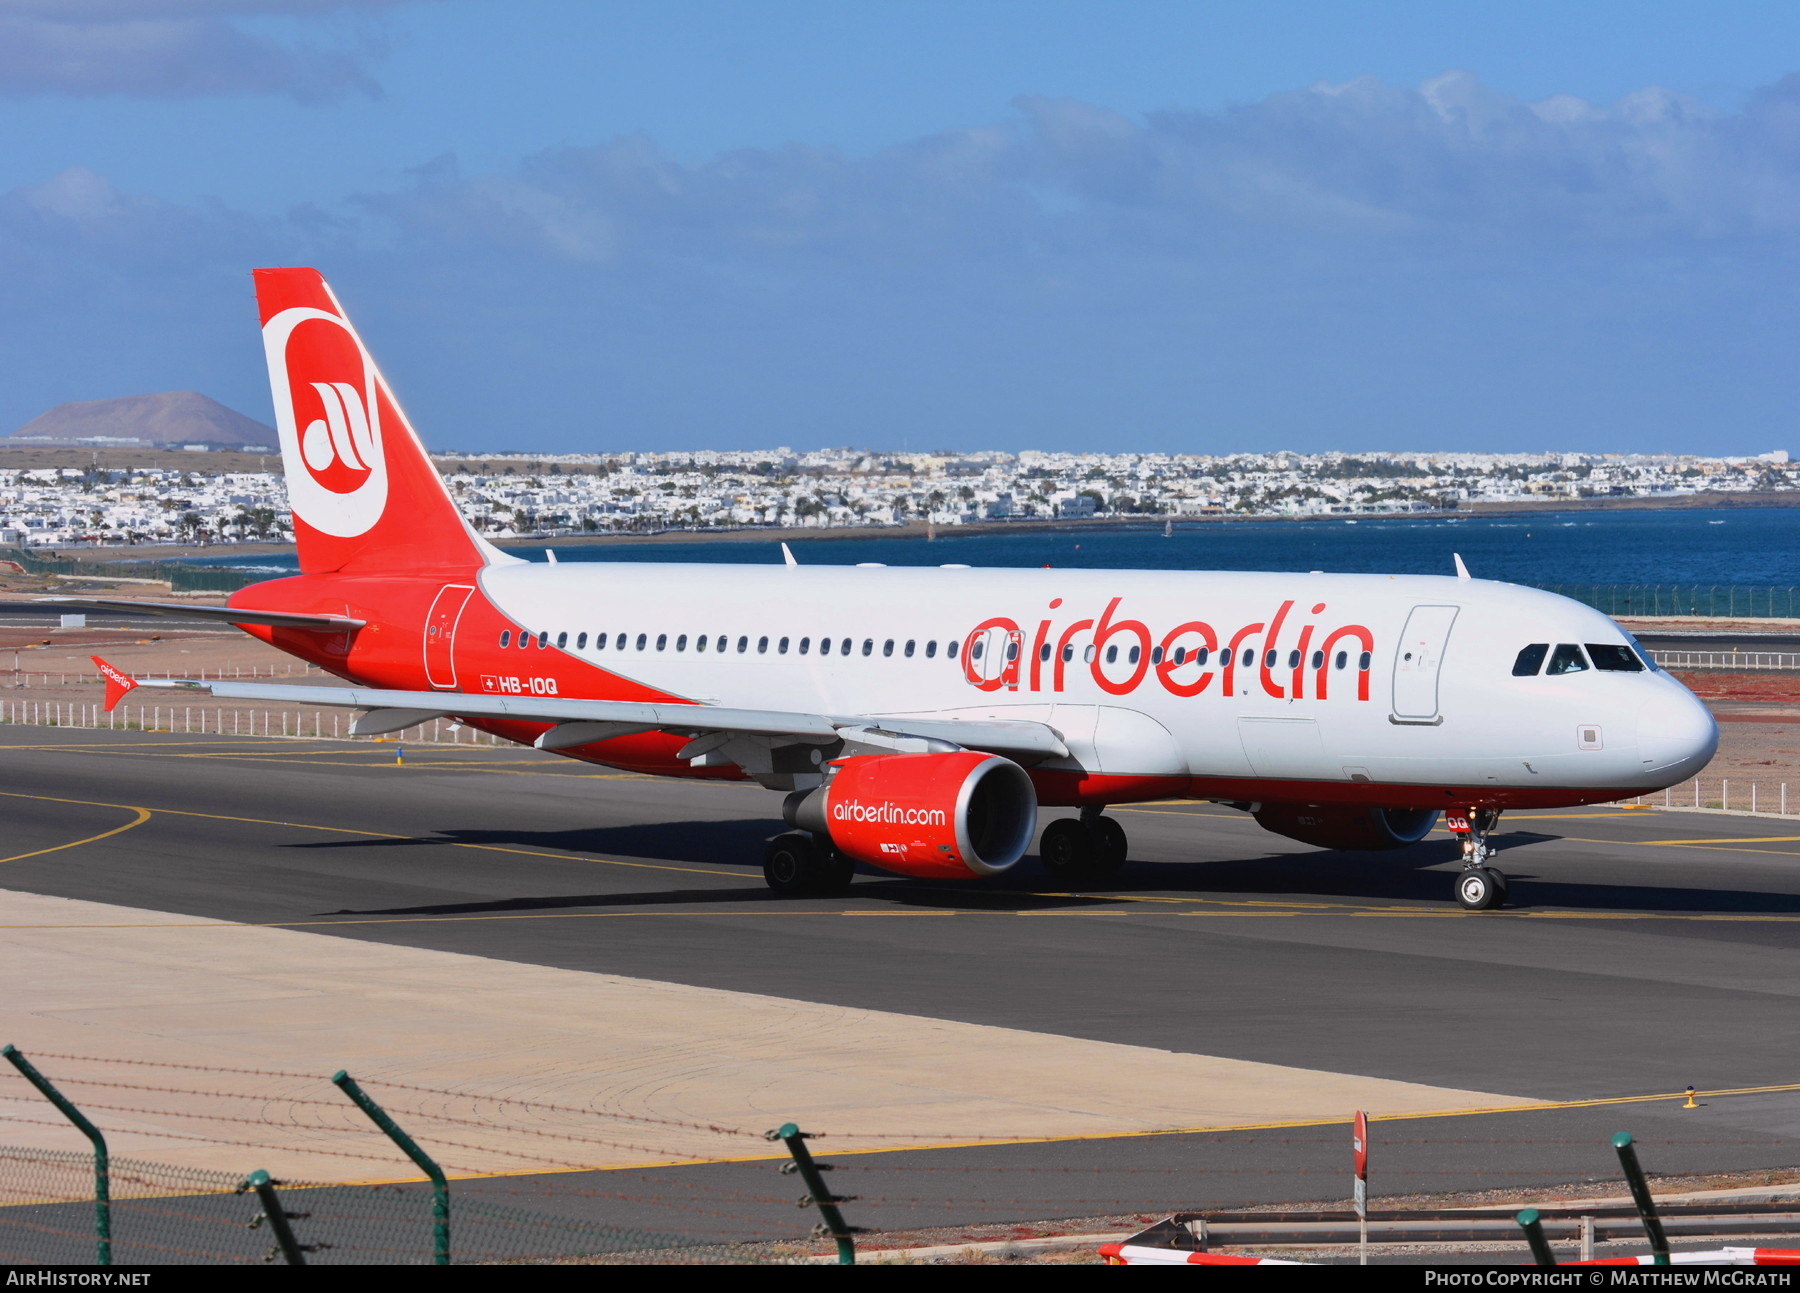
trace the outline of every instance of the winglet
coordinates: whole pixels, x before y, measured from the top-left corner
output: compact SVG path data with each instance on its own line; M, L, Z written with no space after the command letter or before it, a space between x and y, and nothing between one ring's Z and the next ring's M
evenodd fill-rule
M136 681L98 656L89 657L103 676L106 684L104 710L110 713L124 696L138 685Z
M797 566L798 564L787 543L783 541L780 546L783 554L785 565L792 567Z
M1453 557L1457 579L1465 581L1470 580L1472 577L1459 553L1453 553Z

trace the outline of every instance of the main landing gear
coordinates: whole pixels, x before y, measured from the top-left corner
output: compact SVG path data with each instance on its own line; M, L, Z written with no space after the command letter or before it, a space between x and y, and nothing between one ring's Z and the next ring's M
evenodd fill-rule
M1456 880L1454 890L1457 901L1464 909L1475 911L1492 909L1505 905L1508 889L1507 876L1486 864L1494 851L1486 839L1498 821L1499 809L1472 809L1464 811L1452 811L1446 814L1447 826L1461 842L1463 869Z
M1116 876L1127 859L1128 845L1126 834L1116 820L1102 815L1103 806L1084 807L1078 819L1057 819L1044 828L1040 844L1040 857L1047 872L1055 879L1075 886L1102 885Z
M767 846L763 868L765 880L771 890L782 896L837 896L847 891L854 877L854 863L826 842L822 843L813 834L803 831L789 831L774 837Z

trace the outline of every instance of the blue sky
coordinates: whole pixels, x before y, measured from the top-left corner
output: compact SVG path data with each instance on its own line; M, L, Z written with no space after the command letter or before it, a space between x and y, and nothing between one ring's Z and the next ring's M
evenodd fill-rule
M942 3L531 2L478 0L0 0L0 430L62 401L189 386L268 417L246 275L254 264L315 263L326 271L434 447L596 450L790 446L1131 448L1210 452L1266 448L1637 449L1748 452L1795 444L1800 290L1800 7L1774 4Z

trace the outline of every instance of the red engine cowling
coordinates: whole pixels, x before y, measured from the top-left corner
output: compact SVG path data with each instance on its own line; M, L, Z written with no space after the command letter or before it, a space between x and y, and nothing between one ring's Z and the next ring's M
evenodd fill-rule
M916 877L961 878L999 874L1012 866L1027 851L1035 831L1037 800L1031 781L1019 765L998 756L970 751L855 756L833 762L831 778L821 789L791 796L783 814L791 824L825 835L847 856L898 873Z
M1436 809L1393 809L1365 806L1264 803L1255 810L1254 819L1265 829L1280 835L1325 848L1352 850L1383 850L1397 848L1419 842L1427 836L1439 816Z

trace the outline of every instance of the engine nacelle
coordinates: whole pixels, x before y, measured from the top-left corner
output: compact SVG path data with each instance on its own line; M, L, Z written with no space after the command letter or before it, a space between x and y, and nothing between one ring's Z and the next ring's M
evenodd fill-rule
M844 855L891 871L915 877L962 878L1000 874L1015 864L1028 848L1035 830L1037 802L1033 785L1020 765L994 755L970 751L853 756L833 762L830 780L822 788L790 795L783 809L788 824L827 836Z
M1284 803L1264 803L1254 811L1254 819L1265 829L1283 836L1325 848L1352 850L1389 850L1419 842L1427 836L1439 816L1433 809L1396 809L1349 805L1315 805Z

